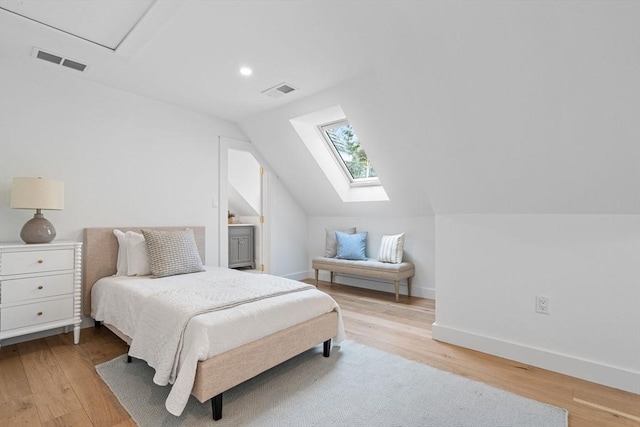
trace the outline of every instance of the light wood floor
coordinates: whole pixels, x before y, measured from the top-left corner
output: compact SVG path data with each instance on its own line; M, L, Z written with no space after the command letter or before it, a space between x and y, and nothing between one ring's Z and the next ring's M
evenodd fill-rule
M364 290L321 282L320 289L330 293L343 308L347 338L507 390L520 395L568 409L570 426L640 426L640 396L620 391L515 362L437 342L431 339L431 325L434 320L435 306L432 300L402 297L399 303L395 303L393 294ZM95 372L94 366L126 352L126 346L105 328L82 329L80 345L72 345L72 334L64 334L0 348L0 426L28 425L33 426L131 426L135 425Z

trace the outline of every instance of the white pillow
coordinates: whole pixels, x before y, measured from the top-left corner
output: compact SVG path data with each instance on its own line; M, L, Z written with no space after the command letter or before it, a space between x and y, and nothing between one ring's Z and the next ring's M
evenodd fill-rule
M325 251L324 257L334 258L337 254L337 242L336 231L342 232L350 235L356 233L356 227L350 227L352 228L340 229L325 229L326 234Z
M127 249L125 233L118 229L114 229L113 233L117 239L119 247L118 248L117 263L116 267L117 269L116 276L127 276L128 272Z
M151 274L150 269L148 252L146 242L144 237L141 233L137 233L132 231L127 231L125 235L127 250L127 276L145 276Z
M406 234L402 233L397 235L383 235L378 255L378 261L397 264L402 262L403 254L403 247L405 235Z

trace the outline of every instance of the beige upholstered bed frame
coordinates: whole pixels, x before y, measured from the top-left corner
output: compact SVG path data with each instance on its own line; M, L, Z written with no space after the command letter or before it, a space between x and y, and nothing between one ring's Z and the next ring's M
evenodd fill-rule
M330 341L337 333L338 317L336 312L331 312L291 327L198 363L192 394L201 402L211 399L214 419L220 419L222 412L222 393L227 390L309 349L324 342L324 355L329 357ZM141 227L113 227L111 228L88 228L84 230L83 301L85 315L91 315L91 287L101 278L115 274L118 245L117 240L113 234L113 228L117 228L123 231L139 231ZM187 228L193 228L200 256L204 261L204 227L142 227L157 230L181 230ZM103 324L128 344L132 340L112 325Z
M205 228L200 227L123 227L100 228L85 228L83 235L84 244L83 271L83 313L88 316L91 315L91 290L96 281L101 278L111 276L116 273L116 265L118 250L118 243L113 231L116 228L124 232L129 231L134 231L139 232L143 228L147 229L171 231L176 230L183 230L187 228L193 229L197 246L201 259L205 261Z

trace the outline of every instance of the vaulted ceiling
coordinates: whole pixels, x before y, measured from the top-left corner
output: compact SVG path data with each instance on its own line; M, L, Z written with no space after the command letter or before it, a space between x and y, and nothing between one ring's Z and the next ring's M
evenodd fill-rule
M106 48L0 9L0 46L2 52L28 61L33 46L81 61L90 67L80 77L223 118L233 120L280 105L327 88L359 73L366 67L357 30L339 1L300 2L292 1L217 1L181 0L177 1L155 1L147 12L116 51ZM91 19L84 8L57 8L48 6L47 11L53 22L57 13L69 15L64 21L79 22ZM300 90L284 99L270 98L260 92L285 81ZM8 7L16 3L60 5L92 3L109 3L113 0L92 0L88 2L61 0L50 2L39 0L24 1L1 0L0 7ZM254 70L250 79L239 75L239 68L245 64ZM104 17L103 23L109 23L109 18ZM47 19L45 13L38 19Z
M238 122L300 204L312 215L327 215L463 213L640 213L640 3L634 1L576 2L339 1L156 1L115 52L0 9L0 54L41 67L53 67L30 56L33 46L88 63L88 71L51 70ZM349 204L341 202L288 122L293 118L339 104L355 125L389 195L390 202ZM285 81L298 89L292 93L275 99L260 92ZM248 78L238 74L241 65L252 66L254 74Z

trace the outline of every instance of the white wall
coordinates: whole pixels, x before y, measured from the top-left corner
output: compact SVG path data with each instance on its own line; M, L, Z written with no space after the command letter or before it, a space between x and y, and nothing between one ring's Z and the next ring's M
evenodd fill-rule
M368 231L367 248L367 257L372 258L377 258L380 243L382 235L405 233L404 260L414 262L416 269L416 274L412 282L412 295L435 299L435 249L434 216L398 217L362 217L310 217L308 222L309 252L308 268L311 268L311 258L324 255L325 245L325 229L338 229L356 227L358 233ZM365 280L350 276L336 275L335 282L389 292L394 292L394 287L391 282L377 281L369 279ZM320 271L319 279L328 281L330 274L325 271ZM401 294L407 294L406 281L401 281ZM315 277L315 271L309 269L309 277Z
M379 90L386 91L387 109L396 112L393 124L410 137L388 141L403 148L413 143L410 155L420 159L422 168L420 179L435 213L592 214L615 214L640 213L640 30L640 1L484 1L440 2L413 2L376 2L376 7L367 7L366 47L369 57L377 59L373 69L380 83Z
M269 273L299 280L308 277L309 256L307 250L307 214L292 196L276 175L272 175L269 182L269 213L266 218L268 228L270 232L270 245L271 267Z
M640 393L640 215L436 215L436 231L438 300L433 334L436 339L527 363L636 393ZM550 296L550 315L535 313L535 295Z
M30 211L9 209L11 179L17 176L39 176L62 180L65 184L65 210L44 212L57 229L59 239L81 240L83 227L116 226L205 225L207 235L207 263L218 263L218 211L212 207L212 198L218 197L218 134L245 137L234 124L76 78L67 72L55 71L34 61L24 63L2 58L0 65L0 231L1 241L18 241L21 226L34 214Z

